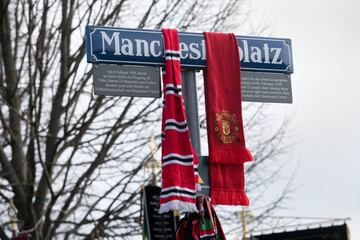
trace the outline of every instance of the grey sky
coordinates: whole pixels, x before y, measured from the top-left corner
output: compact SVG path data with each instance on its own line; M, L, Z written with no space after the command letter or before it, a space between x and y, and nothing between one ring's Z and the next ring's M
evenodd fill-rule
M270 1L262 0L251 1L252 7L256 12L258 21L272 22L270 29L272 36L291 38L293 43L294 66L295 72L292 77L293 93L294 104L274 108L279 108L283 111L295 113L293 124L296 136L299 141L294 150L294 161L300 162L296 177L296 185L301 187L293 194L293 201L289 202L290 209L286 212L293 216L334 217L349 217L353 220L349 222L352 239L360 239L360 159L359 155L360 145L360 82L360 1L352 0L337 1L333 0L303 1L275 0Z

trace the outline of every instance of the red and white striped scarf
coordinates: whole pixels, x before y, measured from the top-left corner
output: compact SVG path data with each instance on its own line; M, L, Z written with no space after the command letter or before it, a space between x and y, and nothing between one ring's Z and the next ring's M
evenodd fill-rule
M180 47L178 33L176 30L168 29L162 29L165 49L165 72L163 72L163 78L164 106L162 116L162 187L160 197L160 213L166 212L172 210L177 210L187 212L197 212L196 203L196 187L198 180L198 176L197 172L198 166L198 160L190 141L190 136L186 120L181 88Z

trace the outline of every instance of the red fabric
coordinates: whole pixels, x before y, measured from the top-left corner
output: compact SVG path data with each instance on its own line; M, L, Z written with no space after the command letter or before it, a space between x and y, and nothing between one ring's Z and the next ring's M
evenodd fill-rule
M244 190L244 162L251 161L253 158L250 152L246 148L243 128L242 115L240 63L238 47L236 39L234 34L214 33L204 33L206 46L207 67L205 71L205 94L207 122L207 127L209 151L211 192L212 204L237 205L248 205L249 201Z
M163 75L164 106L162 116L162 188L160 196L160 213L172 210L178 210L186 212L196 212L196 185L198 177L197 170L198 160L190 141L190 136L187 125L181 90L180 48L178 34L177 30L163 29L164 42L165 48L165 71Z

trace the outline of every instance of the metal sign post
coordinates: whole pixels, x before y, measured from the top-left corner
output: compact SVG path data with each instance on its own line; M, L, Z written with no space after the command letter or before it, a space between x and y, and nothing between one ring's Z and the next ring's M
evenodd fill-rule
M191 70L185 70L181 72L182 84L182 89L184 101L188 127L190 132L190 136L193 148L198 156L201 156L200 130L199 125L198 108L196 80L195 71Z
M199 164L198 168L199 176L199 182L201 186L201 191L197 194L210 196L210 187L207 157L201 156L201 150L200 129L198 109L197 93L196 80L196 74L194 70L183 70L181 74L182 82L182 88L188 127L189 129L192 145L199 159Z

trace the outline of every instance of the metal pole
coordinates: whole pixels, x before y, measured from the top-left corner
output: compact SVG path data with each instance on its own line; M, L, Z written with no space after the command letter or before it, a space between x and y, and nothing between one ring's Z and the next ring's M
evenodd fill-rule
M183 70L181 74L182 80L182 87L183 97L185 105L185 110L187 118L187 122L190 133L191 142L195 151L198 156L201 156L200 130L198 110L197 92L195 70Z
M190 136L193 147L199 159L199 164L198 168L199 174L199 178L201 185L201 191L198 191L197 194L209 196L210 194L209 168L208 158L201 156L200 129L198 109L198 103L197 92L195 70L183 70L182 73L182 83L183 95L187 120L188 127L190 132Z

